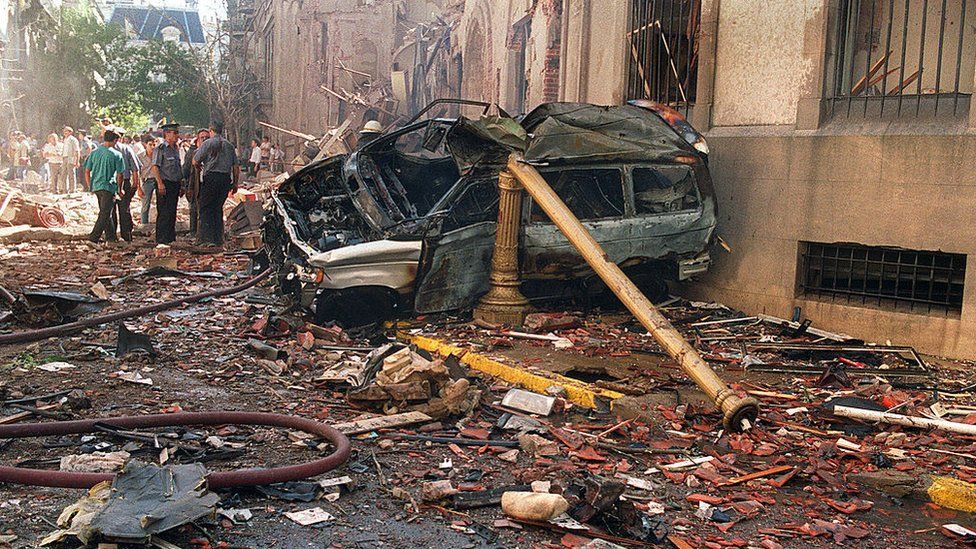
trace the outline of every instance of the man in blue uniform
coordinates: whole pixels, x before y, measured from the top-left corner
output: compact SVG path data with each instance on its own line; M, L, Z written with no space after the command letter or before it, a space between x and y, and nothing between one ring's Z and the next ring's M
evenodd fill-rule
M199 208L198 239L204 244L219 246L223 244L224 227L223 206L229 192L238 188L240 176L240 168L237 162L236 148L223 135L223 122L215 122L211 128L213 136L206 140L195 153L193 163L201 170L202 176L199 191Z
M178 140L178 124L167 124L162 126L164 142L155 148L152 161L153 167L153 174L156 180L156 201L157 209L156 232L156 244L168 244L176 240L176 221L178 200L181 193L182 170Z

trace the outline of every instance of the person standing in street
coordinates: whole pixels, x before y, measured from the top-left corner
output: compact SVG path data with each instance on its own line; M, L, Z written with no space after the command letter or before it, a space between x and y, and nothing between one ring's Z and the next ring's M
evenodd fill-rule
M261 153L261 168L266 170L270 170L271 153L270 155L271 147L270 139L268 136L264 136L260 145Z
M95 149L95 145L85 130L79 130L78 134L79 146L79 167L76 171L76 180L82 184L85 182L83 165L92 151Z
M259 143L257 139L253 139L251 142L251 147L249 161L249 166L252 176L256 177L260 169L261 157L261 151Z
M164 142L156 147L152 156L153 174L156 180L156 205L157 209L156 232L156 244L170 244L176 240L176 222L178 202L181 190L182 169L180 159L180 149L178 141L178 124L171 123L162 126Z
M150 221L150 215L151 204L157 181L153 173L153 164L152 160L156 145L156 138L149 133L142 135L142 147L137 150L137 159L140 165L140 170L139 175L141 183L137 190L141 203L140 221L142 225L147 225Z
M89 238L91 242L96 243L100 242L103 235L107 241L117 241L116 232L112 216L115 206L116 195L121 193L123 172L125 168L125 163L122 155L114 146L119 137L114 131L106 131L104 144L93 151L87 158L85 162L85 180L88 189L96 195L99 208L98 216Z
M69 126L65 126L62 131L63 137L63 152L62 179L59 185L63 185L64 193L72 193L77 191L77 186L76 171L80 164L80 144L77 138L73 134L73 129Z
M47 141L43 147L42 151L42 155L45 162L46 172L49 185L49 191L55 193L59 193L59 185L63 164L63 145L59 142L59 138L56 133L52 133L47 136Z
M24 179L30 166L30 162L31 148L29 139L24 133L18 131L14 155L15 177L18 179Z
M189 207L189 218L190 233L195 241L199 240L198 230L199 210L199 193L201 181L200 169L194 165L193 160L195 153L211 135L210 129L202 128L197 131L195 139L190 143L183 160L183 178L186 185L185 192Z
M117 213L113 215L113 219L117 215L119 228L123 241L132 242L133 221L131 214L131 202L136 193L136 189L140 188L140 178L139 173L140 165L131 146L122 140L125 134L125 130L121 128L112 129L120 138L113 147L123 155L125 166L123 172L122 189L120 193L121 198L117 203Z
M222 246L224 233L223 205L229 193L238 189L240 174L235 147L223 137L223 122L215 122L211 128L213 136L204 142L194 155L193 162L202 173L199 202L199 240L204 244Z

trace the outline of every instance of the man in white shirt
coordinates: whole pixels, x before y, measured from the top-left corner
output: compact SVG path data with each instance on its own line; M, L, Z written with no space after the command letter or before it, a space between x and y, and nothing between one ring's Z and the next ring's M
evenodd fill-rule
M63 129L63 167L61 172L62 180L57 182L56 185L63 188L65 193L71 193L77 190L76 170L80 165L80 154L81 148L80 143L77 138L73 135L73 128L66 126Z

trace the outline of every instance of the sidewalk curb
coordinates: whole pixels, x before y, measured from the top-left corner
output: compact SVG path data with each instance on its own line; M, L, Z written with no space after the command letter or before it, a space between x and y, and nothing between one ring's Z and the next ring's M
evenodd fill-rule
M566 392L568 401L585 407L603 411L611 411L614 400L626 396L621 393L595 387L584 382L556 374L548 377L526 371L518 367L507 365L490 358L430 337L406 334L401 331L398 336L424 350L444 356L454 355L460 362L471 368L529 390L546 395L546 388L556 385L563 388Z

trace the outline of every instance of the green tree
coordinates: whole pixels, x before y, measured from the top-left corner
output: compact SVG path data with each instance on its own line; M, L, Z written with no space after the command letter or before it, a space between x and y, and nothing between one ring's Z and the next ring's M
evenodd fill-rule
M204 125L209 121L208 103L202 83L203 77L194 54L183 45L171 42L152 41L141 45L114 45L109 54L115 60L106 79L106 85L97 91L95 103L111 111L135 115L145 113L155 118L165 117L183 124Z
M102 24L86 5L75 8L61 8L55 18L41 20L36 23L42 29L33 35L34 54L19 86L21 116L27 121L33 122L46 129L53 129L61 124L70 123L83 127L88 127L89 115L96 106L93 102L96 90L100 87L112 61L106 54L110 51L124 46L125 38L121 28Z

